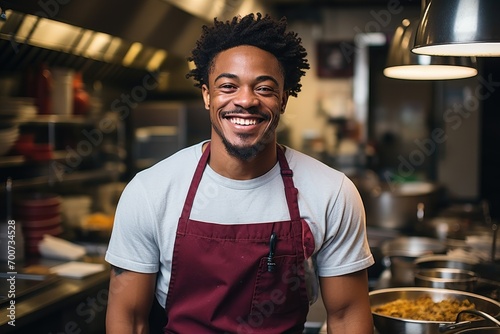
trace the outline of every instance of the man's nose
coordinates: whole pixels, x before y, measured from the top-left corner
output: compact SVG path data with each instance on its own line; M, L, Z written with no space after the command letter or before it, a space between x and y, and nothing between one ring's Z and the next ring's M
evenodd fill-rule
M240 88L239 92L238 93L233 101L234 104L242 108L247 109L254 107L259 103L258 97L252 88Z

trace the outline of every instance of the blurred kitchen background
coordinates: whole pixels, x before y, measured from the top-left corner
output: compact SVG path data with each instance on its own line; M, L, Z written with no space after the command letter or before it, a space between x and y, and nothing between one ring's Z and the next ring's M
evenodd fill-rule
M420 18L422 3L415 0L244 0L190 1L186 0L100 1L32 1L0 0L0 191L2 224L13 219L17 224L17 262L30 265L42 258L64 258L44 236L49 235L83 245L88 253L101 255L105 249L117 201L124 186L136 173L182 148L208 138L210 133L208 113L204 110L200 92L185 76L190 66L186 59L200 34L202 25L210 23L214 17L228 19L234 15L259 11L287 17L290 29L299 34L307 51L311 68L303 79L298 98L290 98L278 134L280 142L316 157L325 163L346 173L358 186L366 206L371 245L377 256L382 242L400 236L423 236L465 243L471 231L487 238L486 258L490 259L492 233L500 215L500 130L499 100L500 68L497 57L478 57L473 60L478 75L467 78L447 80L413 80L389 78L384 73L395 32L404 19ZM37 312L26 312L24 323L50 328L49 321L42 323ZM375 282L386 267L379 258L369 274ZM99 284L106 285L105 274Z

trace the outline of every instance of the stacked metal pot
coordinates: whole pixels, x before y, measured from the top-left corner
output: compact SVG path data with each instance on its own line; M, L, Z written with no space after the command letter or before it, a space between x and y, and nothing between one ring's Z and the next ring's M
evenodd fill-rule
M460 300L467 299L475 304L475 311L479 311L484 319L480 321L461 321L458 316L456 322L413 320L393 317L373 312L375 326L380 333L422 334L445 333L500 333L500 329L495 322L500 318L500 303L497 298L491 298L485 295L477 293L478 287L486 281L477 271L480 266L479 260L470 257L445 254L447 247L437 239L424 237L398 237L383 243L382 250L391 273L391 285L396 288L381 289L370 292L370 299L372 307L401 298L413 300L423 295L430 295L435 303L450 297ZM497 291L500 291L500 282L489 281L488 284L497 284Z

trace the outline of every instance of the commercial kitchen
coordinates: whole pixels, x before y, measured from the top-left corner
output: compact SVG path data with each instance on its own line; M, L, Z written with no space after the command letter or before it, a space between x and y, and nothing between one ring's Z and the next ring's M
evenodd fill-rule
M290 98L278 130L278 142L303 152L346 174L356 184L365 206L368 240L376 263L368 269L372 304L426 293L474 300L478 309L492 315L452 329L455 322L414 321L374 314L375 333L465 333L468 327L483 333L500 333L500 237L497 232L500 215L500 111L500 29L493 15L500 12L500 4L495 0L217 0L86 1L41 0L37 2L0 0L0 255L1 259L0 324L1 333L104 333L110 266L103 260L113 224L114 213L122 190L135 174L186 147L210 138L210 121L198 88L185 75L192 65L186 60L205 24L210 24L215 16L222 19L257 11L287 17L289 28L301 36L311 67L302 81L302 90L297 98ZM320 300L311 306L304 333L325 333L325 311Z

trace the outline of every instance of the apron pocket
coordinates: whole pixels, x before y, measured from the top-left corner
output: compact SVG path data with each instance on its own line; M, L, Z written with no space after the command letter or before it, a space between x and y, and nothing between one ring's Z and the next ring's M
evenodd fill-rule
M252 303L251 314L259 313L265 317L269 317L273 314L285 314L294 312L304 307L304 302L307 306L308 303L303 272L304 268L298 266L296 256L275 256L274 260L276 264L274 271L270 273L267 269L267 258L262 258L260 262L259 269L255 285Z

